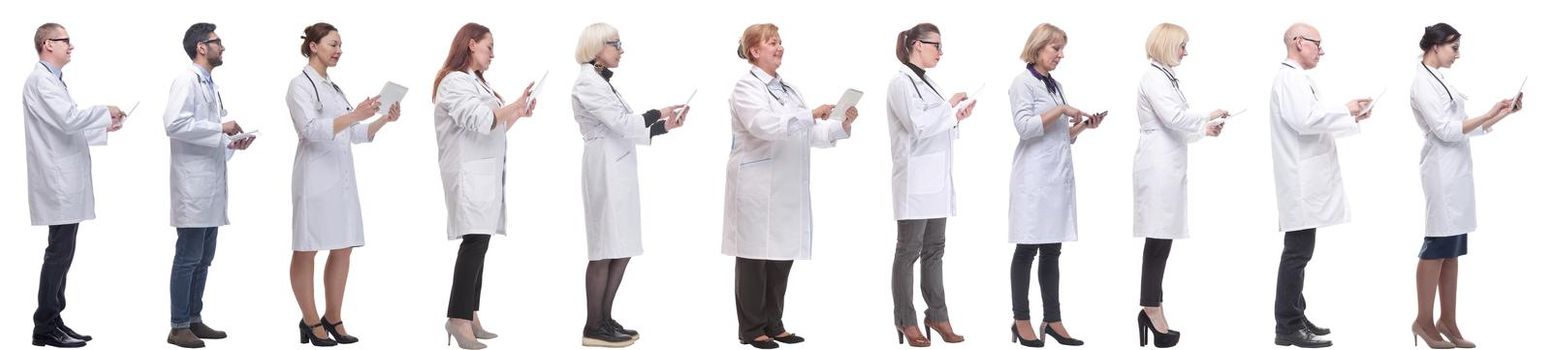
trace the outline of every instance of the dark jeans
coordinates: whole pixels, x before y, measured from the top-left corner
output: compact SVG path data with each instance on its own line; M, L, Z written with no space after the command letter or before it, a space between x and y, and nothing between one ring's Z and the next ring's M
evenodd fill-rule
M1277 334L1290 334L1305 328L1308 321L1305 317L1306 302L1303 295L1305 275L1305 269L1312 256L1315 246L1315 229L1285 232L1283 249L1278 273L1274 309L1275 309L1276 329Z
M1173 240L1169 239L1146 238L1144 245L1142 267L1140 305L1144 307L1159 307L1163 299L1162 283Z
M782 320L787 283L793 264L791 260L763 260L736 258L735 267L735 296L739 327L739 340L752 341L762 335L773 337L786 332Z
M468 320L473 320L474 312L479 310L482 287L483 268L491 236L487 234L468 234L463 236L459 251L456 258L452 284L447 313L447 317Z
M67 276L72 263L76 245L76 239L79 223L74 224L54 225L49 226L48 246L45 250L39 281L37 308L33 316L34 325L33 334L45 334L53 331L63 324L60 314L66 306L65 289Z
M1038 281L1040 285L1043 311L1043 322L1061 322L1059 299L1059 259L1062 243L1052 243L1050 244L1018 244L1014 252L1011 267L1011 282L1014 320L1030 320L1030 308L1028 299L1030 280L1029 276L1036 254L1039 258Z
M203 304L202 300L206 284L208 269L211 265L216 249L218 227L206 228L177 228L177 239L170 280L171 312L172 328L188 328L190 324L202 322L201 315Z

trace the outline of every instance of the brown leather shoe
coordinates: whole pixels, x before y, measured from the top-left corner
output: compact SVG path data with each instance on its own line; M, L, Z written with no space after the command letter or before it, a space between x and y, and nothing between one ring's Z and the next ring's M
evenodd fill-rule
M928 328L927 335L928 339L930 339L930 333L933 331L937 332L946 343L957 343L965 341L964 337L954 332L950 323L946 321L942 322L924 322Z
M203 323L192 323L189 328L195 336L201 339L223 339L227 337L227 334L223 331L216 330Z
M172 329L168 336L167 341L170 344L185 348L202 348L205 346L204 342L200 339L188 328L180 328L178 329Z

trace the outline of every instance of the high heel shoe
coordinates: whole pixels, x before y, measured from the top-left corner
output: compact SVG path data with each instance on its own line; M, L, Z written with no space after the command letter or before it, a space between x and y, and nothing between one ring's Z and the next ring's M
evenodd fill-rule
M1160 348L1167 348L1172 347L1178 343L1181 334L1176 331L1170 330L1166 332L1160 332L1152 322L1150 318L1143 311L1138 313L1138 322L1140 342L1140 346L1145 347L1148 343L1148 334L1151 333L1154 340L1155 347Z
M342 334L336 329L344 322L335 322L331 323L325 316L320 319L320 324L327 333L332 336L335 341L339 344L351 344L360 341L357 337Z
M1457 337L1450 334L1452 333L1445 331L1444 327L1438 327L1442 336L1457 348L1474 348L1477 346L1472 342L1466 340L1461 336ZM1448 329L1454 334L1459 334L1457 327Z
M477 341L477 339L471 338L465 338L464 335L459 332L452 318L445 323L444 328L448 336L448 345L450 345L454 339L457 341L459 347L463 349L483 349L487 347L486 345Z
M899 344L904 344L907 338L906 333L907 329L914 331L918 335L915 335L908 337L910 347L927 347L931 345L929 331L927 336L920 336L921 331L912 326L905 326L901 325L896 328L896 332L898 336L898 340Z
M1013 342L1018 343L1023 346L1028 347L1044 347L1044 341L1037 337L1033 339L1023 339L1019 334L1016 324L1011 327Z
M476 339L483 340L493 339L498 337L498 334L490 332L483 328L481 323L473 323L473 332Z
M1067 337L1055 332L1053 328L1048 324L1044 324L1041 334L1041 340L1046 335L1051 336L1059 344L1071 346L1080 346L1084 344L1084 341L1074 338Z
M1412 329L1413 337L1413 346L1418 345L1417 339L1419 338L1426 343L1429 348L1434 349L1452 349L1457 347L1454 344L1447 340L1443 340L1441 336L1438 342L1428 338L1433 334L1428 334L1427 336L1423 336L1424 332L1420 324L1413 323Z
M925 321L926 329L925 328L927 340L931 340L931 334L934 330L941 336L942 340L948 343L957 343L962 342L966 339L962 336L953 332L949 323L945 321L936 323Z
M322 328L323 323L308 326L304 321L299 321L300 343L305 344L310 343L315 346L324 347L334 346L338 344L337 342L326 337L318 337L310 330L313 328Z

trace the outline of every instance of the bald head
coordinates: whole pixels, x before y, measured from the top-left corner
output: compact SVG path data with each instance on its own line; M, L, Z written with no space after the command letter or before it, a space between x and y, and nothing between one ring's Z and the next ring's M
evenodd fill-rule
M1305 23L1295 23L1286 30L1282 38L1287 51L1287 58L1301 64L1303 69L1313 69L1323 54L1321 44L1322 38L1318 30L1312 26Z
M1295 23L1288 28L1284 33L1283 38L1284 44L1289 52L1294 52L1299 43L1298 38L1303 37L1319 40L1319 31L1312 26L1305 23Z

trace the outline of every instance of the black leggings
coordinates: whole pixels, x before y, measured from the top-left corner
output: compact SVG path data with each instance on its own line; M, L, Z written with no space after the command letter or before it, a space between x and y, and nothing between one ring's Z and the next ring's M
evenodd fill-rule
M585 325L585 329L598 329L612 321L612 306L623 278L625 270L631 258L608 259L589 261L584 274L587 316Z
M490 234L467 234L462 237L462 242L456 259L450 298L448 306L447 317L468 320L473 320L474 312L479 310L480 298L485 257L490 241Z
M1018 244L1014 252L1011 267L1011 282L1014 320L1030 320L1029 297L1030 273L1035 256L1039 256L1038 282L1039 281L1043 307L1043 322L1061 322L1059 299L1059 259L1062 243L1053 243L1049 244Z
M1140 305L1144 307L1159 307L1162 301L1162 283L1173 240L1167 239L1146 238L1142 255L1141 294Z

